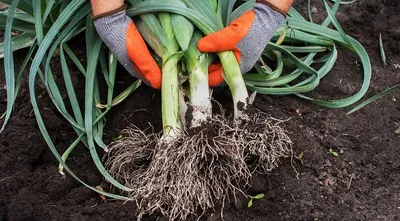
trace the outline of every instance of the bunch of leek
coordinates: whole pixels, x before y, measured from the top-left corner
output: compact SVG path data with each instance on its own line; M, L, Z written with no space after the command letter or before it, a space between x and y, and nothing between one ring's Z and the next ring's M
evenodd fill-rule
M160 140L154 134L145 136L137 127L125 130L127 135L112 144L109 148L107 165L110 173L126 186L133 190L130 195L137 200L142 214L160 211L171 219L179 218L184 219L199 207L204 210L213 206L216 201L225 201L229 196L241 190L251 177L253 170L247 163L251 159L255 167L260 167L265 170L270 170L276 166L279 158L290 155L290 140L277 122L261 114L247 115L246 111L250 102L247 90L234 53L229 51L216 54L224 66L224 76L233 94L234 110L234 117L231 121L222 115L212 115L210 92L208 84L208 67L217 56L201 53L197 48L197 43L203 36L223 28L222 17L217 16L217 0L214 6L205 0L193 5L190 1L167 0L161 1L135 1L135 8L130 12L136 13L134 19L140 33L161 61L162 71L162 104L163 134ZM214 30L206 26L198 26L195 28L184 16L168 10L148 13L154 4L158 6L165 3L186 10L190 13L201 15L201 9L207 10L220 21ZM237 16L251 9L254 2L245 3L237 12ZM228 5L219 0L219 10L227 10ZM228 24L227 19L224 24Z
M131 195L138 200L143 213L159 211L170 218L179 218L184 219L199 206L203 209L213 206L216 201L224 201L229 194L241 189L240 181L247 182L255 168L268 171L276 167L279 158L290 155L290 141L279 124L259 113L247 114L252 100L247 93L247 88L261 93L278 94L296 94L319 104L333 108L346 106L361 98L369 84L370 72L370 65L364 49L358 42L344 34L333 15L341 2L337 1L332 11L325 3L329 16L322 26L306 23L293 9L289 14L290 29L296 30L296 35L291 34L287 27L283 26L278 30L274 39L276 43L269 44L260 60L263 67L257 64L256 68L259 73L242 75L233 52L222 52L217 54L224 68L223 76L231 91L234 105L234 123L230 125L225 116L211 115L209 88L205 83L207 78L206 66L214 60L213 55L201 54L191 43L184 53L182 73L187 72L189 81L181 85L181 93L189 97L189 108L185 107L184 99L175 99L175 117L181 109L180 136L175 136L168 146L157 145L154 151L148 153L149 163L140 165L141 173L132 173L136 176L124 175L132 189L138 189ZM132 16L142 16L151 13L155 14L168 12L186 17L205 36L221 29L245 12L252 9L254 1L248 1L233 10L235 1L148 0L135 2L135 7L127 11ZM361 91L348 98L331 101L313 100L297 93L310 91L318 85L320 80L330 71L337 56L335 42L345 46L360 56L364 68L365 78ZM119 160L113 159L113 164L118 165L111 171L121 171L121 164L116 162L128 162L137 166L137 158ZM280 46L286 42L291 42L297 40L316 46ZM268 59L277 62L277 69L273 71L264 65L263 61ZM297 67L292 74L282 75L283 67L291 65ZM311 63L326 62L318 71L311 67ZM308 56L300 59L295 56L296 52L310 52ZM323 28L331 22L336 26L338 31ZM328 51L327 55L318 60L314 59L318 53ZM311 76L292 85L303 73ZM199 127L195 134L186 132L193 127ZM202 35L196 33L192 39L194 43ZM112 150L122 148L118 141ZM189 128L181 124L190 119ZM319 36L318 29L328 34ZM182 74L181 83L186 81L185 74ZM211 125L215 132L208 130L207 125ZM141 29L142 36L146 36L145 29ZM154 36L147 40L150 46ZM249 159L256 164L247 165ZM130 152L137 153L143 152L136 150ZM180 92L175 91L175 96ZM316 29L306 28L310 26ZM127 168L133 168L126 164Z
M202 54L192 45L202 36L218 31L246 11L251 9L255 1L243 1L235 8L235 0L209 0L205 1L175 0L128 0L133 6L127 13L135 18L142 34L156 54L156 58L161 60L163 72L163 84L170 86L162 88L163 112L163 137L156 134L147 134L137 128L127 131L132 139L127 142L134 145L130 149L114 148L108 161L120 166L124 162L135 162L130 168L133 172L121 174L111 169L112 177L104 168L96 150L96 145L107 151L107 147L102 141L105 114L137 88L140 82L136 82L122 94L112 99L117 62L113 55L103 53L101 40L95 33L90 16L90 5L86 0L52 1L2 0L12 6L8 11L0 12L3 22L0 26L5 28L5 42L0 45L0 56L4 55L8 101L3 128L11 115L12 108L21 80L23 71L32 58L29 82L32 105L40 129L48 145L63 168L75 178L93 190L112 198L127 200L137 200L143 213L159 210L170 218L177 217L183 218L196 212L197 207L204 209L212 207L218 201L223 201L229 192L242 187L234 181L248 178L251 172L245 161L251 156L260 158L262 170L271 170L290 147L286 135L279 125L265 120L260 114L249 115L245 112L252 100L248 97L247 89L263 94L294 94L317 104L332 108L346 107L360 100L368 89L371 76L371 67L367 53L360 43L343 32L334 16L340 4L337 0L332 9L324 2L328 17L321 25L307 21L293 9L288 14L287 23L277 31L273 40L267 47L255 68L257 72L241 75L237 62L232 52L217 53L224 67L224 77L232 93L234 104L234 124L227 122L226 117L211 114L210 91L206 82L208 65L214 60L214 55ZM347 98L327 101L314 99L301 94L313 90L332 68L337 58L336 45L343 46L360 57L364 75L363 83L359 92ZM71 124L78 136L61 157L47 131L36 100L35 82L38 73L56 108ZM81 141L87 146L98 169L111 184L119 189L130 193L131 197L110 194L85 184L68 168L65 162L68 156ZM52 72L49 64L56 49L60 52L63 76L73 112L68 111ZM86 86L84 115L77 101L69 72L68 57L82 73ZM68 42L75 36L85 31L87 52L87 69L83 65L68 46ZM12 52L25 47L31 47L16 79L14 73ZM107 105L100 104L97 70L102 72L108 86ZM175 19L182 20L188 19L195 28L173 29L192 26L185 20L185 26L170 25ZM151 37L165 35L156 45ZM257 127L249 133L246 125L255 123ZM11 30L21 31L20 35L12 39ZM283 71L285 67L294 68L293 72L285 75ZM271 136L276 140L269 145L264 145ZM192 128L202 129L200 133L189 133ZM275 71L268 66L271 61L276 63ZM206 173L199 173L199 168L207 168ZM322 64L319 69L312 68L313 64ZM171 180L170 174L182 174ZM327 28L331 22L337 30ZM213 134L206 128L217 128ZM190 188L197 191L188 196ZM308 54L300 58L295 53ZM151 25L153 21L160 25ZM209 180L203 180L208 175ZM162 184L158 181L168 181Z

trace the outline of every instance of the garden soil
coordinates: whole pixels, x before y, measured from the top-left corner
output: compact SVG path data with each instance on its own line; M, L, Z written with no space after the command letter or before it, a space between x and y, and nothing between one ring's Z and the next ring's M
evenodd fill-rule
M302 155L301 160L295 157L282 160L280 167L267 174L257 175L252 181L252 186L245 191L248 195L265 194L263 199L255 200L251 208L246 207L249 199L239 196L237 203L226 203L223 211L218 207L202 216L199 220L210 221L224 220L228 221L307 220L349 220L400 220L400 136L394 132L400 128L400 95L398 91L387 96L351 115L345 115L351 109L329 109L317 106L293 96L276 96L258 95L254 106L260 110L280 119L287 119L285 125L293 142L294 156ZM12 117L6 129L0 136L0 221L89 221L136 220L135 204L111 200L103 201L99 195L86 188L68 175L64 177L57 172L58 164L44 141L36 123L30 102L27 84L24 80ZM400 82L400 15L400 2L392 0L368 0L342 6L337 16L345 31L360 41L366 48L371 57L373 72L371 87L367 95L371 96L395 84ZM104 140L110 142L111 138L119 135L121 130L133 123L144 129L152 125L156 131L161 128L160 93L143 85L134 94L108 114ZM323 98L339 98L354 94L361 86L361 67L355 56L340 49L337 65L312 95ZM37 84L36 94L47 127L59 151L65 150L76 138L75 133L54 107L42 86ZM68 164L75 173L90 185L110 189L94 166L89 152L81 145L68 160ZM4 112L6 103L4 71L0 70L0 112ZM84 83L77 70L72 70L80 99L84 99ZM321 22L326 15L319 2L312 7L314 22ZM385 67L381 61L378 41L381 32L389 63ZM226 107L230 108L229 92L215 92L215 98ZM133 79L122 73L118 80L118 88L123 89ZM307 0L297 0L295 7L306 15ZM18 51L15 56L16 64L21 64L27 51ZM84 42L78 38L74 43L75 52L81 50ZM167 220L154 214L144 218L144 220ZM53 70L60 71L59 59L54 57ZM84 56L85 51L80 51L80 56Z

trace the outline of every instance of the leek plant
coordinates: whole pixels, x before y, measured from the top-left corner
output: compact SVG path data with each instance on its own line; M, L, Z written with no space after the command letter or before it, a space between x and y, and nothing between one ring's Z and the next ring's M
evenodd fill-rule
M208 82L208 68L209 64L213 61L213 57L202 53L197 49L197 43L203 36L200 31L196 30L194 33L188 49L185 53L184 60L189 77L188 82L189 80L190 89L188 94L190 105L189 114L190 128L198 128L207 124L212 117L212 111L211 96L209 87Z
M136 1L135 9L144 13L138 13L137 26L143 37L162 61L162 92L163 136L161 142L157 142L157 135L146 135L136 127L126 130L124 138L113 143L109 149L107 164L110 173L126 186L133 190L130 195L137 200L141 214L151 213L159 211L171 219L185 219L199 207L204 210L213 206L216 200L222 201L229 200L229 195L240 192L242 183L247 184L256 168L268 171L276 167L279 158L289 156L291 151L291 142L280 125L280 121L274 120L260 113L256 113L250 117L246 113L250 99L238 64L233 52L217 53L224 67L224 73L233 95L234 107L234 117L231 121L223 115L212 115L210 92L208 84L208 67L216 56L201 53L197 48L197 43L205 33L201 33L201 26L192 32L193 28L181 14L171 14L171 21L165 19L167 15L165 10L149 14L145 12L154 4L160 4L157 1ZM170 64L168 56L176 56L180 44L182 69L181 79L178 80L177 66L180 56ZM196 13L198 11L190 8L188 3L183 1L164 1L180 8ZM177 39L179 32L172 27L183 27L191 32L186 35L189 39ZM188 109L181 107L187 105L179 99L178 82L180 82L184 96L188 98ZM237 16L251 8L252 4L245 4ZM181 118L188 122L187 126L182 119L179 125L178 110L187 110L181 114ZM206 9L212 5L199 4ZM164 106L168 100L169 107ZM215 17L218 11L213 10ZM254 165L247 165L251 161ZM170 84L172 79L175 84Z
M175 16L168 13L158 13L158 20L152 15L142 16L143 20L138 22L138 27L145 39L155 50L155 51L162 61L162 86L161 90L162 98L162 111L163 133L163 139L172 140L181 134L181 127L179 105L179 92L180 88L178 76L179 74L179 69L178 64L182 56L182 52L180 52L180 47L176 38L171 24L177 20L172 18ZM155 33L159 33L157 40L155 37ZM160 29L153 32L150 29ZM191 23L186 23L191 27Z
M235 141L234 135L223 117L217 119L212 117L211 108L210 90L208 84L208 67L214 57L200 52L197 48L197 43L203 35L199 30L194 30L193 25L180 15L163 12L159 13L140 15L135 22L144 39L162 60L162 104L163 134L161 138L156 134L147 134L136 127L126 129L124 138L111 144L106 163L109 172L127 187L133 190L129 195L136 200L140 208L139 215L160 211L171 219L179 218L184 219L199 207L204 210L213 206L215 198L222 200L227 197L227 193L233 193L238 190L239 182L248 179L251 175L244 159L243 148L239 145L232 145ZM189 31L184 39L176 37L182 32L172 27L180 27ZM187 105L179 97L179 87L183 95L189 100ZM209 127L220 130L215 134L210 134ZM178 113L182 106L187 106L184 112ZM187 119L188 125L184 124L180 119ZM185 7L184 3L179 3L181 7Z
M162 114L163 130L162 135L135 127L123 131L127 135L122 139L107 146L103 141L103 132L106 115L110 109L121 102L140 85L140 81L136 81L118 96L114 96L114 90L117 62L113 54L107 51L94 29L90 16L90 5L86 0L54 1L1 0L11 5L8 10L0 13L0 27L5 28L5 40L0 45L0 56L4 56L4 64L7 88L7 106L2 130L10 118L13 106L20 87L24 70L29 66L29 91L34 113L40 130L51 151L60 163L60 174L66 171L85 186L107 197L123 200L137 200L140 215L159 211L170 219L178 218L185 219L200 207L203 211L229 199L231 195L241 191L255 171L269 171L277 166L281 157L290 156L292 143L281 126L282 122L251 109L252 98L247 90L262 94L285 95L292 94L316 104L330 108L340 108L352 105L364 96L369 86L371 77L371 65L368 55L362 45L353 38L345 34L335 17L340 4L350 3L336 0L332 8L323 0L328 16L321 25L308 21L292 8L289 13L285 24L280 27L255 66L253 72L242 75L233 52L228 51L215 54L204 54L197 51L196 44L201 37L215 32L228 25L246 11L251 10L255 1L215 0L200 1L184 0L129 0L128 14L133 18L143 37L154 52L156 60L160 60L163 74L162 83ZM349 97L335 100L322 100L309 97L304 94L316 88L324 77L330 72L336 61L338 45L343 47L359 56L363 70L363 81L360 91ZM35 89L37 76L46 89L51 100L61 115L69 122L77 137L64 153L59 153L49 135L36 98ZM76 176L66 164L68 156L80 142L87 147L98 170L112 186L126 193L119 195L104 192L90 186ZM208 85L207 67L216 57L220 59L224 69L223 76L232 94L234 114L232 120L223 114L212 114L210 89ZM78 35L84 35L86 40L86 64L82 63L71 47L71 40ZM26 58L16 75L12 52L29 46ZM72 81L72 77L84 79L85 83L85 101L81 106ZM99 87L100 79L107 83L106 104L101 103L102 97ZM59 74L49 64L58 53L62 69ZM98 148L108 152L104 167L97 152ZM81 72L81 76L71 76L71 62ZM55 79L59 76L63 81L61 86ZM64 91L68 95L66 100L61 99ZM12 31L17 31L19 35L12 37ZM332 23L335 30L328 27Z

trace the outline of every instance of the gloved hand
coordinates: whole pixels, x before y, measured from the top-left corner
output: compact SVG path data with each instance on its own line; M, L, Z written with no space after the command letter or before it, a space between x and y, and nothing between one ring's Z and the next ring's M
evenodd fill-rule
M94 24L98 34L108 47L112 51L119 61L127 70L130 74L142 80L147 84L154 88L159 89L161 88L161 71L157 64L151 55L144 41L132 20L126 14L126 7L124 6L119 8L99 15L93 16Z
M236 57L239 63L242 74L250 71L261 55L263 51L275 32L283 21L293 2L293 0L259 0L255 5L254 9L245 13L240 17L234 21L227 27L217 32L204 37L198 43L198 47L201 52L210 53L220 52L230 50L234 51ZM219 85L223 82L222 71L222 66L220 62L218 62L209 66L209 85L213 87Z

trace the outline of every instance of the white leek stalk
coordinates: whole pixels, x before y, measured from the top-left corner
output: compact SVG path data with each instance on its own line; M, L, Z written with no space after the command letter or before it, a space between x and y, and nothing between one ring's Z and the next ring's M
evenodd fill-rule
M208 81L208 56L200 52L197 48L197 43L203 35L199 31L195 31L192 38L187 51L184 56L187 69L189 73L189 77L190 89L189 95L191 110L192 111L191 116L190 128L194 128L199 127L206 123L211 117L212 112L211 105L211 101L209 88Z

